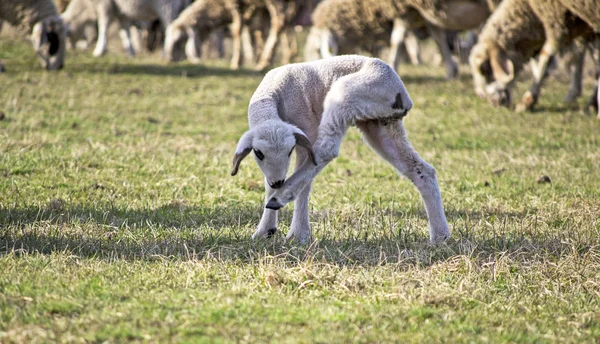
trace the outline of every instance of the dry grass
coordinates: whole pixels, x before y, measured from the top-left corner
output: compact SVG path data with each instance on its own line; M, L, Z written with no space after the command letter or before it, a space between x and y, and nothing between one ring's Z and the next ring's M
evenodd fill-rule
M40 71L26 43L0 39L0 59L5 60L8 72L0 76L0 144L0 342L164 342L168 340L190 342L596 342L600 337L600 196L600 122L560 103L567 87L551 79L534 114L519 114L492 108L472 95L470 76L446 83L442 68L403 67L400 73L417 105L405 121L413 144L437 169L453 236L447 243L434 247L427 243L426 220L418 193L362 143L356 130L350 130L339 157L318 178L310 205L314 242L306 247L291 246L278 239L255 243L249 239L262 209L261 173L251 161L244 162L238 177L229 177L230 161L237 138L246 128L246 104L262 76L249 71L229 72L225 62L212 62L205 66L165 65L152 56L131 60L113 55L95 61L86 53L71 53L66 70L55 74ZM279 232L288 231L290 207L284 209ZM537 183L541 175L548 176L550 183Z

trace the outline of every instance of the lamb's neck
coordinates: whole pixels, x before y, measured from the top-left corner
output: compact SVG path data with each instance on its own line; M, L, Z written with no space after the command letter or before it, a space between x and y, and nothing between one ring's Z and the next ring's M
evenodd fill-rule
M271 98L261 98L263 99L253 100L248 109L248 114L249 124L251 128L260 124L268 120L281 120L281 119L278 113L277 104L275 100Z

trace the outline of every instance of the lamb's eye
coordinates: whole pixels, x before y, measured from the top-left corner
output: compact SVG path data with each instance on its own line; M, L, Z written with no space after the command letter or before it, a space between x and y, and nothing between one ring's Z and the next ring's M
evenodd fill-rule
M293 147L288 154L288 157L290 157L294 149Z
M260 150L254 149L254 152L257 158L262 161L264 159L264 155Z

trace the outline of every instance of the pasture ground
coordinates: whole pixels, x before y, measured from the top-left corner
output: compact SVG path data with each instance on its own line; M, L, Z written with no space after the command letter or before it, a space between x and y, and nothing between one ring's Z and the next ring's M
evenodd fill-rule
M315 241L307 247L284 243L281 237L265 242L252 242L250 236L261 215L263 196L261 174L252 159L244 162L237 177L229 177L232 154L238 137L247 129L246 106L262 75L247 70L229 71L225 62L167 65L151 55L132 60L115 54L93 60L90 52L70 52L65 71L50 74L41 70L27 42L0 39L0 55L8 71L0 76L0 203L0 343L71 342L367 342L597 342L600 338L600 121L579 111L585 100L570 108L560 101L566 92L565 76L550 79L536 112L521 114L491 107L473 95L469 71L463 66L461 80L446 82L442 68L401 66L400 73L416 105L405 121L413 145L437 169L453 239L436 247L429 245L424 210L416 189L362 143L358 130L349 130L340 155L317 179L311 201L311 220ZM279 233L287 233L292 205L283 209ZM541 175L549 176L551 183L537 183ZM529 84L524 77L518 87L521 91Z

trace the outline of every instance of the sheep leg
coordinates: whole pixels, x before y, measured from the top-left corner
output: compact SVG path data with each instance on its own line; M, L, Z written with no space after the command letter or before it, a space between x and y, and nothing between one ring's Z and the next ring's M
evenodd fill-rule
M421 65L422 63L420 48L419 44L418 39L414 33L410 31L406 33L405 42L405 46L411 62L414 65Z
M278 42L279 37L283 28L285 20L283 5L280 1L267 1L267 7L270 17L270 24L271 24L268 37L258 63L255 69L260 71L265 70L272 62Z
M135 57L135 51L132 43L131 36L130 27L131 29L131 22L124 18L120 18L119 21L120 25L119 34L124 49L126 53L129 57Z
M253 240L259 239L265 237L269 237L275 234L277 230L277 216L278 210L268 209L270 208L265 208L257 229L252 236ZM267 203L270 199L275 190L271 188L265 177L265 203Z
M537 102L539 97L542 85L547 75L547 70L551 59L555 54L557 45L551 40L545 43L539 55L536 71L538 72L533 73L534 79L530 88L523 96L521 102L517 105L516 110L517 112L526 111L524 110L531 111Z
M247 25L243 25L243 27L241 33L241 37L243 53L244 58L245 62L250 64L255 62L255 58L254 49L252 45L252 42L249 28Z
M386 125L376 120L356 122L363 135L364 139L372 149L397 169L399 173L407 177L417 188L424 202L429 222L429 230L431 243L442 241L450 237L448 226L444 211L435 168L423 160L407 140L406 133L402 121L398 121Z
M585 45L578 42L574 42L571 47L571 51L569 53L567 64L570 75L570 81L568 93L565 97L564 102L567 103L572 103L581 95L582 91L583 68L584 64L585 52Z
M596 35L592 43L591 50L592 60L594 61L595 69L595 76L596 80L594 90L586 105L586 111L598 111L598 119L600 119L600 92L599 88L600 84L600 35Z
M297 42L295 33L292 28L287 28L283 33L281 38L282 42L282 64L289 64L292 60L297 54Z
M445 31L439 28L432 25L428 25L429 32L436 42L442 56L444 63L446 67L446 79L452 79L457 78L458 74L458 67L452 57L452 54L448 45Z
M239 69L241 60L241 39L242 21L241 14L235 9L232 13L232 22L230 26L230 29L232 37L232 50L231 69Z
M337 56L338 52L338 46L335 38L330 30L323 30L320 36L320 42L319 51L322 58L327 58Z
M296 242L303 244L307 243L310 239L311 233L309 217L309 198L311 191L311 182L300 193L294 202L294 210L289 232L285 239L289 241L292 239ZM299 169L307 159L308 155L305 150L301 149L296 150L296 165L295 170Z
M95 49L94 48L93 56L98 57L103 55L106 53L107 45L107 39L108 29L110 22L111 17L110 14L110 10L100 5L97 6L98 24L98 37Z
M185 50L188 61L195 63L199 63L201 54L201 42L198 30L194 28L189 28L186 30L188 37L185 47Z
M390 39L390 53L388 62L396 71L399 63L399 54L401 46L405 39L407 31L406 27L401 19L395 17L393 24L393 28Z

